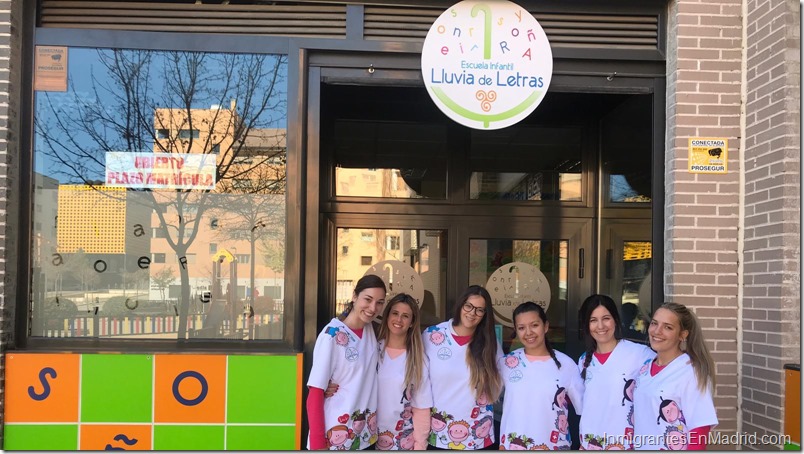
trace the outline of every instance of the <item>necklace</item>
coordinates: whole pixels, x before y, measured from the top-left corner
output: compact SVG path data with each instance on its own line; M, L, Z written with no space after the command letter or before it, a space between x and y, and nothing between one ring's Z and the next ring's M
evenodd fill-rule
M677 353L669 360L665 363L663 365L660 361L658 355L654 360L654 362L660 367L665 367L682 354L683 353Z

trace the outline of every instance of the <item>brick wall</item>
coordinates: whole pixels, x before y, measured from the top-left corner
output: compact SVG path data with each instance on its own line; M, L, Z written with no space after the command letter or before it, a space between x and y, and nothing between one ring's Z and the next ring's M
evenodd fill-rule
M796 0L747 0L747 74L745 181L745 227L743 323L744 336L742 398L743 432L778 435L783 432L784 364L800 361L800 160L800 6Z
M665 161L665 299L692 307L701 322L708 345L716 363L715 402L720 423L716 430L731 434L737 430L738 384L737 370L738 260L739 171L741 163L739 146L740 128L742 23L740 0L703 1L677 0L669 3L667 79L667 123ZM688 140L691 136L728 138L728 173L720 175L692 174L688 172Z
M18 167L20 118L21 84L22 77L21 60L22 0L0 0L0 277L0 347L0 353L4 353L11 343L13 335L16 276L15 270L17 260L16 241L18 210L17 189L19 185L19 171ZM0 356L0 423L2 423L5 384L4 379L5 364L4 356ZM2 435L0 431L0 445L2 442Z

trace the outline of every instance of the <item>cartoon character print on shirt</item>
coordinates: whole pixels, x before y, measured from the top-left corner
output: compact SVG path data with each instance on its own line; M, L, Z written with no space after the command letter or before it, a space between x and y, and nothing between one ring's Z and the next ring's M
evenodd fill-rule
M445 334L438 329L438 326L434 325L427 328L426 332L429 333L429 340L435 345L439 345L443 344L446 339Z
M660 396L662 401L659 407L659 416L657 419L657 425L660 424L660 420L663 420L668 423L677 426L679 430L683 430L684 426L686 426L686 421L680 408L676 402L668 399L664 399Z
M557 390L554 396L552 407L554 410L557 406L561 410L567 410L567 393L566 388L557 385Z
M584 441L586 444L584 448L586 450L603 450L605 443L604 438L599 436L595 436L591 434L585 434Z
M383 431L385 432L380 433L376 444L377 449L382 450L391 450L395 445L394 436L392 432L388 431Z
M367 423L369 430L369 444L373 444L377 441L378 437L378 423L377 416L376 412L369 412L367 418Z
M528 450L533 449L534 440L524 435L519 435L514 432L507 434L503 434L500 440L504 443L507 438L508 444L508 450Z
M644 362L639 371L636 378L634 386L634 389L638 388L640 382L643 377L645 377L648 372L650 368L650 363L654 360L650 359L649 359Z
M366 433L365 430L367 423L367 417L370 412L367 408L366 410L356 410L352 413L351 418L353 422L352 427L355 434L355 437L349 450L356 450L360 448L361 440L366 440L370 437L370 433Z
M633 440L633 401L634 391L636 387L636 380L623 378L624 382L623 393L623 397L621 402L621 406L625 406L627 401L631 408L627 416L626 426L624 430L624 440L629 443Z
M357 341L341 327L331 326L326 329L326 333L330 335L334 340L336 345L345 348L344 354L346 359L351 362L357 361L359 358L358 350L353 346L348 345Z
M567 389L556 384L556 385L557 389L552 402L552 409L556 411L555 428L551 433L550 438L551 443L557 444L565 441L567 442L571 442L568 430ZM557 447L554 449L562 449L564 448Z
M469 436L470 432L470 424L463 420L454 421L449 424L447 432L448 436L451 441L447 444L449 449L464 450L468 447L461 442L465 441Z
M447 443L447 437L444 432L448 425L454 418L453 416L444 411L439 411L435 406L431 410L431 432L427 442L435 447L437 444L437 440L439 440L443 443Z
M327 444L329 449L344 450L348 450L347 443L348 441L356 438L354 432L345 425L344 424L340 424L329 429L326 433Z
M635 426L634 425L634 410L633 405L627 416L627 424L631 427Z
M473 420L477 420L483 413L489 412L493 412L493 405L489 401L485 394L481 394L481 395L476 401L475 407L473 409L470 416Z
M625 406L625 402L628 401L633 406L633 397L635 386L635 379L624 379L623 397L620 405Z
M403 411L400 414L400 418L397 422L395 429L398 432L404 429L412 424L412 417L413 413L412 410L412 406L409 401L404 403Z
M439 329L437 325L432 326L427 328L426 332L430 341L436 346L442 346L438 350L436 355L439 359L444 360L450 359L452 355L452 351L450 347L452 344L447 333Z
M568 416L566 410L558 410L556 413L556 418L554 422L556 430L551 432L551 442L557 444L564 441L571 442L571 441L568 429ZM559 450L559 447L555 448Z
M397 422L394 430L398 433L408 428L412 427L412 422L413 410L409 395L409 388L406 388L403 392L399 403L403 405L403 411L399 415L400 418Z
M678 426L670 425L666 427L663 439L665 447L669 450L686 450L688 443L688 437Z
M403 450L408 451L413 450L414 443L413 428L408 428L399 433L396 437L396 442L399 450Z
M517 353L513 352L505 356L504 361L505 366L512 370L508 376L508 380L513 383L520 381L524 376L523 372L517 369L519 366L526 367L526 363L521 359Z
M659 409L659 416L657 419L657 426L663 420L667 423L663 440L666 448L670 450L686 450L688 442L688 436L685 432L686 422L682 411L677 403L673 400L664 398L660 396L661 402Z
M490 434L493 427L493 417L491 414L487 414L478 419L477 418L471 428L472 436L476 439L482 439L483 443L483 448L487 448L493 444Z

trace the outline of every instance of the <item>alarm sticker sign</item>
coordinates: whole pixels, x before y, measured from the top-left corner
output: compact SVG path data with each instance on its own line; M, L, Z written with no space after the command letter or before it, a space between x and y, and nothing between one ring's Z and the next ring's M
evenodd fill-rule
M506 1L462 1L443 12L430 28L422 48L422 70L424 82L432 99L444 113L456 122L475 129L499 129L515 124L528 116L544 98L551 80L553 65L551 49L545 33L536 19L525 9L514 3Z

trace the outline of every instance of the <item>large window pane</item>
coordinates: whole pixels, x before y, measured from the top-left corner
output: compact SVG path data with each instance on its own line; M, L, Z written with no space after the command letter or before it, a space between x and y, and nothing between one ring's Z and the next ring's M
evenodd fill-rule
M651 242L637 241L624 241L623 246L622 316L622 321L625 338L642 341L647 340L647 330L651 314L651 265L652 257Z
M554 346L563 351L567 342L565 332L567 315L568 287L567 263L569 242L565 240L484 239L472 239L469 244L470 250L469 261L469 285L483 285L490 293L497 323L503 326L503 347L506 352L517 348L513 327L512 312L519 304L529 301L539 304L545 309L550 325L550 339Z
M337 233L337 264L336 313L341 313L352 298L355 284L365 274L375 274L382 277L388 288L387 300L400 293L407 293L419 301L422 314L422 327L439 323L444 320L446 308L446 232L441 230L338 228Z
M470 199L489 200L519 200L538 201L547 200L582 201L581 172L581 134L579 129L568 127L541 127L515 126L495 131L472 131L469 159L471 173L469 185Z
M33 280L32 336L149 339L278 339L283 337L287 134L287 56L70 48L67 92L37 92L35 98Z
M620 104L602 120L601 137L602 165L607 188L607 201L617 203L650 203L652 198L651 186L652 140L652 97L645 95L633 95Z
M446 128L442 125L384 122L339 120L335 122L334 133L335 159L335 196L348 196L396 198L419 198L446 199L446 171L447 165Z

